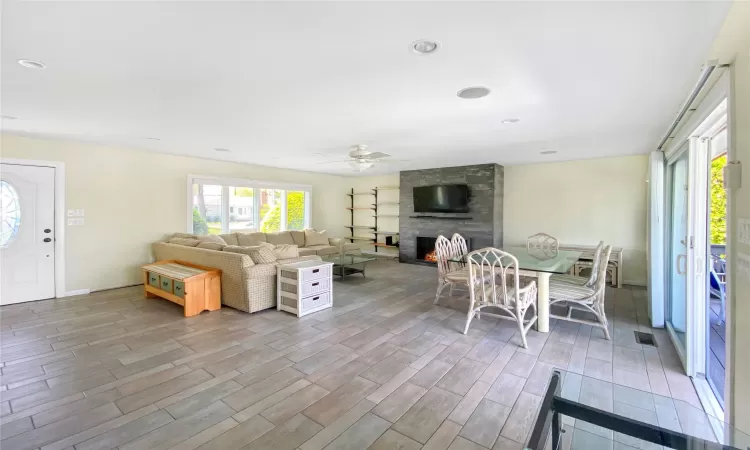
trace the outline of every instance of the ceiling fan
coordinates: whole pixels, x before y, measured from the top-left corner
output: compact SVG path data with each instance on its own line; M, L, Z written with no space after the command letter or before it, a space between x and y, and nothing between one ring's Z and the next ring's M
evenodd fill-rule
M347 156L322 153L316 153L316 155L329 156L340 158L339 160L321 162L316 164L328 164L342 162L347 162L354 169L361 172L370 168L380 162L389 162L406 161L402 160L384 159L389 157L392 155L381 152L371 152L367 150L368 146L363 144L359 144L351 147L352 149Z

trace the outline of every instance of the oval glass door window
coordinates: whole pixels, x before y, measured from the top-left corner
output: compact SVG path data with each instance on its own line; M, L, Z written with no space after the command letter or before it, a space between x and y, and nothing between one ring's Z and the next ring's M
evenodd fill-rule
M11 184L3 180L0 183L0 204L2 207L0 211L0 248L5 248L14 240L19 230L21 222L21 216L20 203L17 191Z

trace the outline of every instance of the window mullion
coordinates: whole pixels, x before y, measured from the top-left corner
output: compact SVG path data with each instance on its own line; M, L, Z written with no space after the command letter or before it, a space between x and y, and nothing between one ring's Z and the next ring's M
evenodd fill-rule
M222 186L221 207L222 214L221 215L221 222L222 234L229 234L229 224L230 220L229 211L229 186Z
M285 190L281 190L280 199L281 202L280 207L280 231L285 231L287 228L287 198Z

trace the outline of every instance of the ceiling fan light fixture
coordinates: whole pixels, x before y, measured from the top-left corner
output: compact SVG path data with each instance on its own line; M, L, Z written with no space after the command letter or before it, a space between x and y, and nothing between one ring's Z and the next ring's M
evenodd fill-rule
M358 161L348 161L349 165L354 169L360 172L361 172L370 168L374 166L374 162Z

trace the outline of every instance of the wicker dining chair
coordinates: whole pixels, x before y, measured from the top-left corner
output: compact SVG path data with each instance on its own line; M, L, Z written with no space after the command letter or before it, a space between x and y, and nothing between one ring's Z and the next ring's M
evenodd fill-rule
M453 245L453 249L457 256L465 257L468 253L468 248L466 239L458 233L454 233L451 239L451 244ZM454 270L459 270L465 268L465 263L453 263Z
M604 248L604 242L600 241L595 250L592 262L590 277L586 277L564 274L553 274L550 278L550 282L568 283L572 285L593 287L595 285L598 278L598 271L602 252Z
M528 348L526 335L537 319L536 303L537 299L537 286L534 280L522 287L519 274L517 258L510 254L494 248L484 248L468 254L466 258L469 270L470 294L470 303L464 333L467 333L471 322L475 315L479 316L481 309L489 307L502 309L507 315L484 312L484 314L495 317L514 321L518 324L523 347ZM526 314L529 308L534 308L534 315L526 320Z
M530 251L552 252L556 253L559 248L559 244L557 239L545 233L538 233L527 238L527 251L532 252Z
M567 283L550 281L549 293L551 309L555 305L567 307L567 314L563 316L550 312L550 317L552 318L586 324L602 328L607 341L611 339L608 327L608 322L606 317L604 303L606 292L606 271L612 247L606 246L600 256L596 273L596 280L594 286L578 286ZM593 313L596 317L596 322L572 317L574 310Z
M438 285L434 304L437 303L443 290L447 286L450 288L449 295L453 295L453 290L456 285L468 287L468 269L464 268L457 268L456 264L448 260L458 255L457 251L452 242L445 237L441 235L436 239L435 248L438 271Z

